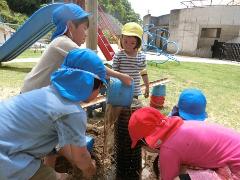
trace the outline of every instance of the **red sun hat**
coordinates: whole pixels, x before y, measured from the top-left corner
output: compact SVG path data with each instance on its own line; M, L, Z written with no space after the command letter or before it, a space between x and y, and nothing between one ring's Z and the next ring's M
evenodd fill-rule
M183 120L179 117L175 116L171 117L167 117L159 112L157 109L150 107L145 107L137 110L133 113L129 121L128 128L130 136L130 137L132 141L131 147L134 148L139 140L143 138L144 138L150 148L159 148L159 146L183 124Z

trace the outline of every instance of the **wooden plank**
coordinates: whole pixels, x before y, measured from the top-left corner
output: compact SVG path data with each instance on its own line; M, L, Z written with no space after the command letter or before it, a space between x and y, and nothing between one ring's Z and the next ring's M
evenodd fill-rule
M107 101L106 100L106 96L104 95L105 96L101 96L103 95L99 96L92 101L87 103L83 102L80 103L82 108L86 108L93 105Z
M150 82L149 83L149 88L155 87L155 86L168 83L169 82L171 81L166 78L164 78L162 79L157 80ZM141 90L144 91L145 90L145 86L143 83L141 86Z
M86 108L93 105L107 101L106 100L106 95L101 95L99 96L92 101L87 103L84 102L80 103L82 108ZM155 81L149 82L149 88L151 88L158 85L165 84L171 81L166 78L162 78L164 79L160 79ZM142 91L146 90L145 89L145 85L143 83L141 86Z

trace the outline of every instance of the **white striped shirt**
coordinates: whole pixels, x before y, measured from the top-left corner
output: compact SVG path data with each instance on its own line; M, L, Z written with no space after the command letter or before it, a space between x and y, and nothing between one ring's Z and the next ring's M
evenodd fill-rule
M119 72L127 74L133 78L134 82L134 96L138 96L142 94L141 91L140 85L141 77L140 72L144 69L146 68L146 55L142 52L138 52L135 58L127 55L124 50L123 50L116 53L113 58L113 69Z

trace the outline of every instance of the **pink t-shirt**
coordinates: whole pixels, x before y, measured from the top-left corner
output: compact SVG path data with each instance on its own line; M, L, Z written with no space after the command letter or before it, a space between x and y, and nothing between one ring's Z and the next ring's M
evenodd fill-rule
M159 154L159 165L161 177L164 180L172 180L179 175L180 167L182 165L189 165L208 169L211 168L217 168L221 167L228 166L233 174L236 173L236 174L240 172L240 134L229 129L221 127L217 125L212 125L205 122L193 121L185 121L183 125L170 137L161 146Z

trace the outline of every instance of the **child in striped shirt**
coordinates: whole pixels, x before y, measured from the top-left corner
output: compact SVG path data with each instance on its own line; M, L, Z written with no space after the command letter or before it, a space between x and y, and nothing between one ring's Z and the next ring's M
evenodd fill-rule
M145 89L144 96L146 99L149 95L149 84L147 72L146 67L146 56L140 51L139 51L141 47L142 41L143 30L141 26L133 22L129 22L123 26L122 31L122 35L120 41L121 46L121 50L114 55L113 60L113 70L117 71L121 73L127 74L132 77L134 85L134 98L137 99L142 94L140 85L141 77L145 85ZM109 104L106 109L104 125L105 128L104 133L104 157L111 156L113 152L114 133L114 124L117 120L122 108L123 107L113 106ZM137 104L138 102L140 100L137 100Z
M122 35L120 40L120 44L122 49L114 55L113 60L113 69L116 71L130 75L133 79L134 83L134 97L138 99L138 96L142 94L141 91L140 85L141 77L146 87L144 94L145 99L149 96L149 84L147 72L146 67L146 56L140 51L139 50L141 47L143 31L142 27L138 24L134 22L130 22L126 24L125 24L122 29Z

